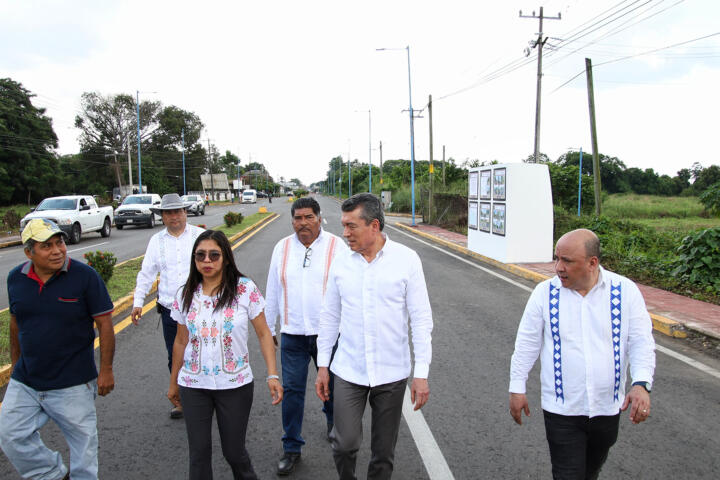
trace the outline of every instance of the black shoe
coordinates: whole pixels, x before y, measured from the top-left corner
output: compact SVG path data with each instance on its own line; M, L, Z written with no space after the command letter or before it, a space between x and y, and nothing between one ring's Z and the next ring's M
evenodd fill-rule
M173 419L182 419L183 417L183 412L182 407L173 407L170 413L170 418Z
M334 425L333 423L328 423L327 426L327 435L326 437L328 442L332 442L332 438L331 433L333 429Z
M288 475L293 471L295 467L300 461L301 457L301 453L285 452L281 458L278 463L277 471L277 475L283 476Z

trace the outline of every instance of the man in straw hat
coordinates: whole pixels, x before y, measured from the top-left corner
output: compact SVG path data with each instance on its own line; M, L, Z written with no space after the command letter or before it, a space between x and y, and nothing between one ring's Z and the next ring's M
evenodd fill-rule
M168 356L168 369L171 369L173 346L177 329L177 325L170 315L170 309L176 293L186 282L189 272L193 244L203 229L187 223L186 208L177 193L163 195L160 207L150 208L155 213L159 213L166 228L151 237L143 260L142 267L137 276L134 298L134 307L131 314L133 323L137 325L141 316L145 298L159 273L157 308L160 314L163 328L163 334ZM178 404L171 409L170 417L174 419L182 418L182 407Z
M52 221L45 219L33 219L25 227L21 236L28 261L12 270L7 278L10 316L10 342L12 373L0 413L0 447L23 478L71 478L60 453L46 447L39 435L39 430L50 418L59 426L68 444L70 452L70 469L73 478L97 478L98 466L97 416L94 402L96 394L106 395L115 388L112 366L115 345L112 318L113 305L102 279L94 269L68 257L65 242L67 235ZM100 374L95 365L93 322L97 325L100 341Z

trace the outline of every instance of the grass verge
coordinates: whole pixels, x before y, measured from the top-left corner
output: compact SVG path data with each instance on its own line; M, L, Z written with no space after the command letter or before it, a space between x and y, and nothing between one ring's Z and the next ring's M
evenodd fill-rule
M222 231L228 238L235 234L257 223L267 217L273 214L269 212L267 213L256 213L249 216L243 218L243 221L239 224L234 225L230 227L224 225L220 227L214 228L214 230Z

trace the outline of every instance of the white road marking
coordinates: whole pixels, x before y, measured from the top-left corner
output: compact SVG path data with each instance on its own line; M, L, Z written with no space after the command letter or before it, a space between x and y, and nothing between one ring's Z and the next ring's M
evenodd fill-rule
M388 225L386 226L417 241L459 260L474 267L493 275L524 290L531 292L531 288L514 281L505 276L487 269L447 251L437 246L420 239L413 235ZM656 350L683 362L701 371L717 378L720 378L720 371L715 369L666 347L656 344Z
M464 258L449 252L442 248L421 239L413 235L396 228L386 224L386 226L398 232L428 246L467 264L503 280L524 290L530 292L534 289L513 280L508 277L481 266Z
M683 362L703 372L720 379L720 371L706 365L691 358L660 345L655 345L656 350Z
M71 250L68 250L67 253L71 253L87 249L96 247L110 243L109 241L105 241L107 242L103 242L96 244L84 247Z
M403 415L420 454L429 477L432 480L453 480L454 477L430 429L425 420L421 410L414 411L409 388L406 388L402 407Z
M327 220L323 217L323 219L322 219L324 224L326 225L328 224Z

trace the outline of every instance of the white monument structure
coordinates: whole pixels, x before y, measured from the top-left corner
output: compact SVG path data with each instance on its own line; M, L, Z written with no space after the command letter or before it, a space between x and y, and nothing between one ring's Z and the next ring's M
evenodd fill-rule
M468 177L469 184L468 195L468 248L472 251L504 263L526 263L551 261L553 256L553 208L550 178L547 164L512 164L491 165L469 169Z

